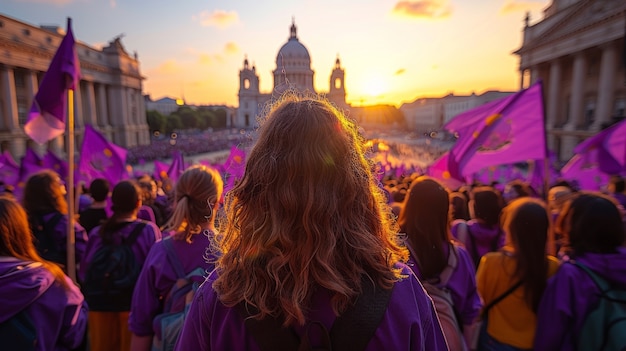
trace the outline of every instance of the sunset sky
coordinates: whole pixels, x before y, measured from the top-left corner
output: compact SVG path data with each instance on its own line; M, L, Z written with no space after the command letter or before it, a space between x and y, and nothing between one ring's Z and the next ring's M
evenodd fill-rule
M152 0L2 0L1 13L33 25L57 25L64 28L67 17L71 17L76 40L99 48L123 33L122 43L130 54L137 52L144 81L144 92L154 99L165 97L184 98L188 104L217 104L238 105L239 73L245 57L256 66L262 92L271 92L278 50L287 41L293 16L297 27L299 41L309 49L317 92L328 91L331 71L338 54L346 74L347 101L355 106L386 103L398 106L424 96L439 97L451 92L458 94L480 93L492 89L516 91L519 87L518 57L511 53L521 46L525 12L531 11L531 24L540 20L550 0L320 0L263 1L255 0L188 0L176 1Z

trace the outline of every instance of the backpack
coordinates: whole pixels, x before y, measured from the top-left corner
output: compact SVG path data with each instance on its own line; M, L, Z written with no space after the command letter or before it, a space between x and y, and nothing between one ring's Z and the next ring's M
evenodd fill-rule
M597 304L585 318L583 325L578 334L578 350L626 350L626 290L613 289L608 282L580 262L574 262L575 265L585 271L590 277L600 290L599 300Z
M421 281L424 288L432 300L440 322L445 337L448 343L450 350L467 350L467 349L460 323L455 310L451 294L448 288L446 287L451 276L457 267L458 257L458 252L455 245L450 244L451 248L448 257L448 263L437 279L430 279ZM416 260L417 258L413 252Z
M36 328L32 320L25 310L24 310L0 324L0 340L2 340L2 350L9 351L35 351L37 348L37 333Z
M189 307L200 284L204 280L205 270L200 267L196 268L187 274L185 274L182 264L176 255L172 242L172 237L168 237L162 241L167 254L167 261L173 268L177 276L177 280L164 299L164 307L162 312L153 319L153 330L155 330L152 346L152 351L170 351L174 350L175 345L182 329Z
M249 316L258 312L256 308L243 302L237 304L235 308L243 319L247 330L252 334L261 351L291 351L296 350L300 351L319 350L349 350L360 351L366 348L383 318L391 296L393 288L386 290L375 287L365 275L362 279L362 293L357 299L355 304L350 306L341 316L337 317L329 332L322 322L316 321L310 321L306 324L304 333L301 339L293 329L283 327L282 320L269 316L262 320L258 320ZM312 345L308 336L315 327L320 331L322 345Z
M63 214L57 212L46 222L43 218L43 216L38 216L35 223L31 226L33 234L35 238L35 247L40 256L45 260L56 263L62 266L65 266L67 262L66 249L65 247L61 248L58 245L53 234L55 227L63 217Z
M132 249L133 244L146 226L146 221L124 223L124 227L130 223L136 223L132 231L127 238L123 238L121 244L105 243L97 250L87 267L85 280L83 284L83 294L91 311L105 311L112 312L129 311L133 291L141 269L141 263L138 262Z

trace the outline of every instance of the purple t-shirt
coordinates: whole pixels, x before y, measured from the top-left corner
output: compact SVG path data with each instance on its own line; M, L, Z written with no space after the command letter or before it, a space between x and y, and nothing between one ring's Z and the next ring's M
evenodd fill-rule
M378 328L366 348L367 351L382 350L449 350L431 300L415 275L406 265L402 265L403 272L407 277L396 283L386 311ZM235 309L224 306L219 300L212 286L217 274L214 270L199 289L195 296L176 347L178 351L188 350L207 351L205 350L258 351L259 348L252 334L248 333L243 320ZM310 318L321 321L329 331L335 319L330 303L330 295L325 289L314 294Z
M129 328L135 334L141 336L154 335L153 321L157 314L161 313L163 300L175 283L178 278L169 260L165 246L165 240L154 244L150 250L134 290L129 321ZM207 273L213 270L214 266L213 262L215 257L207 250L214 236L213 232L196 234L191 237L192 242L188 243L184 240L176 240L172 237L165 239L171 241L175 252L186 274L197 268L203 268Z

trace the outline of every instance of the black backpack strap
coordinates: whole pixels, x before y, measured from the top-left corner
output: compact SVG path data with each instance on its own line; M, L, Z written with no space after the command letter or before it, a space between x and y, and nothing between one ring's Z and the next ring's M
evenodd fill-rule
M355 305L347 310L337 318L332 327L330 333L333 349L338 350L364 350L371 340L383 318L389 302L393 289L383 289L379 287L365 275L362 280L362 293L357 299Z
M243 302L241 302L234 307L243 319L247 330L252 334L261 351L289 351L298 350L300 344L300 340L297 334L290 328L285 328L277 318L270 316L265 317L262 321L249 317L252 315L258 313L258 309Z
M479 265L480 259L481 257L479 256L475 241L475 239L469 225L467 227L467 234L470 240L472 248L471 253L471 255L476 267Z
M522 285L523 281L520 280L503 293L488 304L487 305L483 310L481 314L482 318L486 317L489 312L490 309L500 302L505 298L515 291L518 288Z
M127 238L123 239L123 244L129 246L134 244L138 237L142 232L145 227L147 226L147 222L142 220L137 222L140 222L136 224Z

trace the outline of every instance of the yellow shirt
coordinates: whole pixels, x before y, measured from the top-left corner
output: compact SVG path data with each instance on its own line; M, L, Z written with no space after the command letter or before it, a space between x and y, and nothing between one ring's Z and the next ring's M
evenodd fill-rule
M524 349L532 349L537 321L535 314L525 301L523 287L520 286L508 296L492 307L489 312L487 330L488 334L500 342ZM513 257L501 252L491 252L482 257L476 274L477 288L485 307L519 281L513 275L515 268L515 261ZM558 269L560 263L554 256L548 256L548 277L552 276Z

